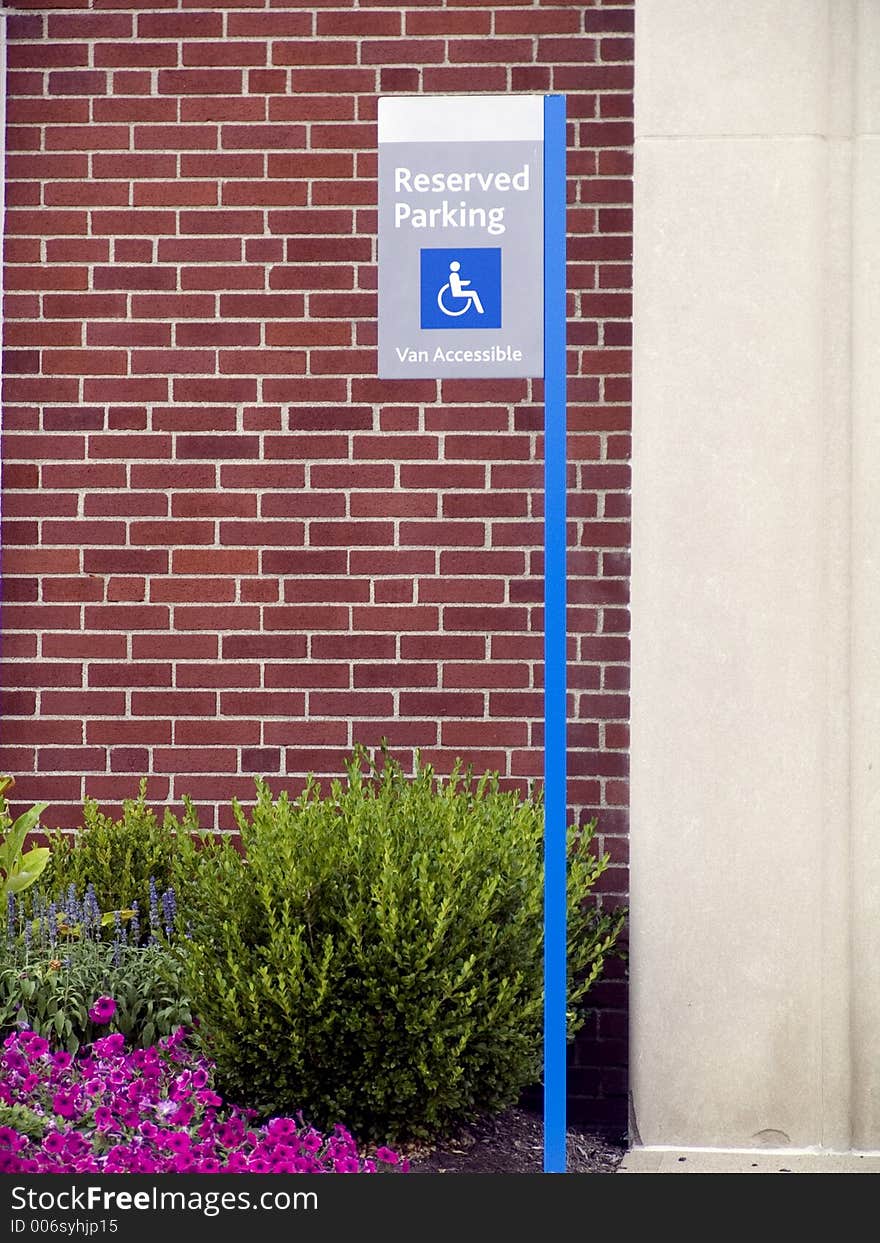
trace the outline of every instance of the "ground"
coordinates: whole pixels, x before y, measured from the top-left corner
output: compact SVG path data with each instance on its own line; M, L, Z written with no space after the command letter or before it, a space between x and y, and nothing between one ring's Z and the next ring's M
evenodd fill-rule
M453 1139L447 1140L431 1151L415 1150L410 1156L412 1173L541 1173L543 1168L543 1126L541 1116L523 1107L516 1107L464 1127ZM626 1141L612 1139L573 1124L567 1132L567 1168L570 1173L614 1173L626 1150Z

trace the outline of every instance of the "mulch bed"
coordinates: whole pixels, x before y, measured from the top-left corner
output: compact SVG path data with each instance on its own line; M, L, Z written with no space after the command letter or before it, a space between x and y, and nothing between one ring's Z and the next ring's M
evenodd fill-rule
M453 1137L432 1150L418 1149L410 1153L410 1170L414 1173L541 1173L543 1169L543 1123L540 1115L521 1107L515 1107L465 1126ZM567 1168L569 1173L615 1173L627 1149L626 1140L607 1137L577 1126L571 1126L567 1133Z

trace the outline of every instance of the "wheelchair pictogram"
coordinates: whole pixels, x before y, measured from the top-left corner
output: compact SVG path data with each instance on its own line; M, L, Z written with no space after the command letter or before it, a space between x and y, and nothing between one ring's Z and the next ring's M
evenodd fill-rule
M472 306L479 315L484 315L484 308L477 290L473 288L467 288L472 282L460 276L461 263L457 260L453 260L449 265L449 279L439 290L437 296L437 305L443 314L451 317L455 317L465 314ZM464 304L452 309L445 304L449 301L458 302Z
M501 248L460 247L422 248L420 252L419 291L419 322L422 329L471 331L501 328L502 318L502 264Z

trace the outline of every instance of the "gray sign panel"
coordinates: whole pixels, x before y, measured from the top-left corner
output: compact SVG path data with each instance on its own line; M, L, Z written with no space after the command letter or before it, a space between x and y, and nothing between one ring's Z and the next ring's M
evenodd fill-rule
M444 141L433 128L429 141L400 140L399 128L394 141L383 142L380 110L379 177L379 376L385 378L538 376L543 374L543 225L542 142L533 136L523 141L509 137L510 127L500 127L504 137ZM506 98L477 97L484 110L488 101L503 109ZM402 106L415 101L397 99L383 102Z

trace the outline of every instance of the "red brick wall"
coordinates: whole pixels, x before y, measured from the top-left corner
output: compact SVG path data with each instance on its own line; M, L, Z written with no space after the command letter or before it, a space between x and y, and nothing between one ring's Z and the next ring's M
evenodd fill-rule
M599 815L602 844L616 860L605 891L626 894L629 470L632 4L361 0L243 0L209 5L182 0L22 0L9 11L3 483L3 725L0 770L14 772L21 800L51 799L50 822L74 824L85 792L108 803L132 794L142 773L156 803L192 794L207 824L228 827L230 797L250 798L255 773L296 789L305 773L336 774L354 741L388 740L406 757L416 746L442 769L457 755L521 784L541 773L541 382L376 380L376 99L382 93L562 91L569 98L570 482L570 800L575 816ZM592 1037L604 1051L573 1070L572 1089L612 1116L619 1107L623 981L607 980Z

